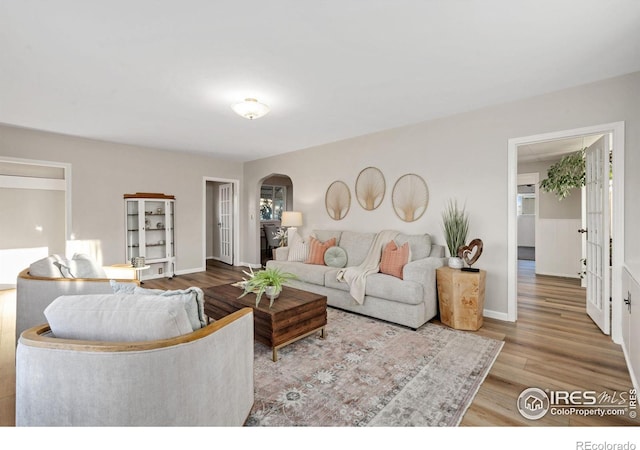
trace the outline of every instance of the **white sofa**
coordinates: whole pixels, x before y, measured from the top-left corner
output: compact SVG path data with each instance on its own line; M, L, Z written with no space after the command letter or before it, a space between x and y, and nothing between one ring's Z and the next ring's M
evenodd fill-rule
M416 329L437 315L438 307L435 270L444 264L445 249L443 245L433 244L429 234L411 235L399 233L395 239L398 244L409 242L411 250L411 260L403 267L403 279L381 273L370 274L366 279L366 290L363 304L356 302L349 292L350 288L348 284L337 280L338 268L289 260L289 247L276 248L275 259L267 262L266 267L274 267L296 275L297 279L287 283L293 287L327 296L328 305L395 323ZM364 260L378 233L371 233L335 230L315 230L311 234L323 242L335 237L337 246L345 250L347 257L347 266L359 266Z
M113 294L61 296L48 307L46 313L49 323L30 328L21 334L16 351L16 426L242 426L248 416L254 401L254 329L252 309L246 308L194 330L181 296L173 295L166 297L154 295ZM84 334L93 339L81 339Z

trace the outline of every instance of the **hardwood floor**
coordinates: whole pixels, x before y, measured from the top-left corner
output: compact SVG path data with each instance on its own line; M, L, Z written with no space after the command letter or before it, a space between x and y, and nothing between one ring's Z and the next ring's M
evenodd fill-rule
M535 275L532 261L521 261L519 265L518 296L518 323L511 323L485 318L484 326L475 333L504 341L504 347L462 421L461 426L593 426L602 427L640 424L626 416L586 417L576 415L554 416L549 414L537 421L528 420L521 416L516 407L517 398L524 389L531 387L554 390L587 390L612 393L628 391L632 386L621 348L608 337L602 334L585 313L585 293L577 280ZM14 426L15 396L15 342L14 338L15 316L15 290L0 291L0 426ZM146 281L144 288L181 289L192 286L209 287L239 280L243 277L242 268L235 268L216 262L209 262L206 272L178 276L171 280L163 279Z

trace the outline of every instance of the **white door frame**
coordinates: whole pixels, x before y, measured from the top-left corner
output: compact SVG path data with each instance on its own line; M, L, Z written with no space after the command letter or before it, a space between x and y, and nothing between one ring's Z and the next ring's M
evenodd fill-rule
M517 212L516 208L517 196L517 180L518 146L586 135L612 133L613 148L613 193L612 206L613 224L612 228L613 242L612 278L612 338L614 342L621 343L621 320L622 316L621 297L621 270L624 260L624 122L615 122L606 124L597 125L530 136L508 139L508 237L507 268L508 272L507 289L507 321L517 321Z
M233 246L232 265L235 265L238 260L240 239L239 226L240 222L239 217L239 188L240 182L236 179L232 179L203 176L202 207L202 221L203 219L202 228L202 270L206 270L206 241L206 231L207 219L206 215L207 187L207 182L231 183L233 187Z

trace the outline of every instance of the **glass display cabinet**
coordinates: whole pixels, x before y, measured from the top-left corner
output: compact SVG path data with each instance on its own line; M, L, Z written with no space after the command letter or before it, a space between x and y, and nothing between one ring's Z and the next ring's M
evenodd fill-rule
M156 278L165 277L172 278L175 274L175 241L174 237L175 209L175 197L171 195L148 193L124 194L125 206L126 260L130 263L137 257L143 257L145 266L150 266L141 274L141 278Z

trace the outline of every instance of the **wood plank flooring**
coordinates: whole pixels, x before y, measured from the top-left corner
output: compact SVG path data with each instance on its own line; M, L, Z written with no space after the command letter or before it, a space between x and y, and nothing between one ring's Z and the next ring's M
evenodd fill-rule
M627 391L632 387L621 348L601 333L585 313L585 293L578 280L535 275L532 261L521 261L519 265L518 296L518 323L511 323L485 318L483 327L475 333L504 341L505 345L462 421L461 426L594 426L598 427L636 425L640 422L624 417L547 416L533 422L524 418L517 412L516 401L521 392L528 387L538 387L543 389L607 391L611 393ZM0 426L13 426L15 406L15 341L14 337L15 317L15 290L0 291ZM145 281L144 288L183 289L192 286L209 287L236 281L243 277L242 268L233 268L220 263L210 262L205 272L179 276L171 280L163 279Z

